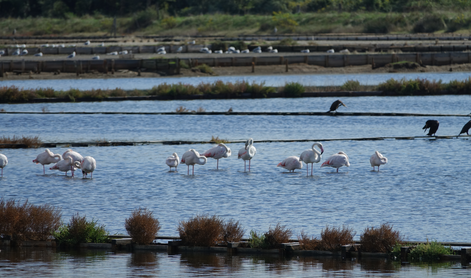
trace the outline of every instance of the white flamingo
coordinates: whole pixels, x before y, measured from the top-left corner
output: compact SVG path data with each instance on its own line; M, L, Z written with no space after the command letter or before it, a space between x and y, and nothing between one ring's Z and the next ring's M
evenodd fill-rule
M313 163L319 163L321 159L322 155L324 151L323 146L321 143L317 142L312 145L312 149L305 150L305 151L301 153L300 160L307 164L307 172L308 175L309 166L308 164L311 163L311 175L313 175ZM315 147L316 146L320 147L320 151L316 150Z
M86 178L88 173L92 174L91 175L91 178L93 178L93 172L96 168L96 161L93 157L89 156L85 156L80 163L77 168L79 168L82 170L83 178Z
M231 149L224 144L222 143L221 143L216 146L204 152L203 154L205 157L209 157L213 158L217 160L217 168L218 170L218 165L219 159L224 158L230 157L231 155Z
M72 157L73 160L72 163L79 162L80 164L83 159L83 156L79 154L80 153L74 151L70 149L69 149L64 152L62 156L64 160L65 159L69 157ZM75 171L74 167L71 167L72 175L73 177L74 175L74 171Z
M337 169L337 173L338 171L338 169L343 166L349 167L350 166L349 159L346 153L345 153L341 151L329 157L321 166L322 167L332 167Z
M189 174L189 166L192 165L193 167L192 175L193 174L194 176L194 165L196 164L203 165L207 162L207 158L204 156L199 154L196 150L192 149L188 150L190 151L185 152L182 156L181 163L186 163L184 164L188 165L188 176Z
M45 166L43 165L47 165L52 163L56 163L62 160L62 156L59 154L55 154L48 149L44 149L46 150L44 152L39 154L32 162L36 163L37 164L42 164L43 168L43 174L45 174Z
M249 163L249 172L250 170L251 164L251 159L255 156L256 152L256 148L253 145L253 139L251 138L247 140L245 144L245 147L241 148L238 153L238 159L241 159L241 157L244 161L244 173L246 170L246 162L248 159Z
M170 168L170 172L172 169L172 167L175 167L175 171L177 171L177 168L179 164L179 158L177 153L174 153L166 159L166 163Z
M80 166L80 162L73 162L73 158L72 157L68 157L61 160L52 167L51 166L50 170L58 170L66 173L65 174L67 177L67 173L70 169L72 172L72 177L74 177L74 174L75 168L80 168L77 166Z
M0 154L0 163L1 173L1 177L3 177L3 168L8 164L8 160L6 156L4 154Z
M285 159L277 165L277 167L281 167L286 169L291 172L292 171L293 173L295 169L302 169L303 165L302 160L301 162L297 156L291 156Z
M375 166L379 167L378 168L378 173L380 165L383 165L387 163L388 161L388 159L382 155L382 154L377 151L375 151L375 152L370 158L370 163L373 168L373 171L375 171Z

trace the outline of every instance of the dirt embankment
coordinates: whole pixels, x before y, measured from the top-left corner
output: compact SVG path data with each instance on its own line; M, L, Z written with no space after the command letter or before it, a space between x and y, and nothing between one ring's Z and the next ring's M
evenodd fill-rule
M441 66L421 66L414 63L399 65L387 65L383 67L374 68L370 65L341 67L336 68L302 64L290 64L286 72L286 65L261 66L255 66L254 73L251 66L243 67L212 67L213 74L204 73L195 69L181 69L180 75L166 76L167 77L184 77L209 76L254 75L283 75L306 74L349 74L366 73L364 74L379 73L412 72L447 72L452 71L463 72L467 72L471 71L471 64L465 64ZM164 76L156 72L152 72L144 71L140 73L128 70L120 70L113 74L110 72L107 74L99 72L93 72L81 74L78 76L74 73L56 73L44 72L40 74L32 73L24 73L20 74L10 73L5 77L0 79L0 85L2 80L18 80L35 79L39 80L54 79L77 79L100 78L132 78L149 77L156 78Z

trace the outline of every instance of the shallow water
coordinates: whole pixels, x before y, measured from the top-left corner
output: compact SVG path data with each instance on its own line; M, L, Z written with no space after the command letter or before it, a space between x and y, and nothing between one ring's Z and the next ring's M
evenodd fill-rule
M104 251L83 250L79 251L57 251L50 249L24 248L20 251L16 250L3 250L0 254L0 275L11 277L15 276L28 277L64 277L68 276L81 277L99 276L116 277L278 277L431 277L468 277L471 273L471 269L462 269L458 263L447 263L428 265L415 264L402 266L398 263L379 259L348 260L344 261L332 258L315 258L311 257L293 258L286 258L275 255L267 255L249 256L245 255L229 256L222 254L187 253L183 254L169 255L165 252L150 252L116 253Z
M338 174L331 168L320 168L320 164L315 165L314 176L306 176L306 166L293 174L275 166L285 158L300 153L311 146L311 142L255 143L258 152L252 161L252 172L244 172L243 161L237 159L237 152L244 144L228 144L233 153L232 157L220 160L218 171L215 159L209 159L207 165L195 167L195 176L186 176L186 166L179 166L178 172L169 172L164 160L175 151L180 155L192 147L203 153L211 144L175 145L146 145L115 147L85 147L73 149L84 155L91 155L97 159L97 168L92 179L82 179L79 170L75 178L49 170L43 176L41 166L31 162L43 149L0 149L10 160L0 181L0 196L30 201L34 204L51 204L62 208L65 223L76 211L105 225L110 234L125 233L124 221L135 208L144 207L152 210L162 225L159 235L176 236L179 222L199 214L218 215L227 220L233 218L241 223L248 238L250 230L262 232L279 223L293 230L295 236L302 231L317 237L326 225L340 226L345 225L355 230L357 240L365 228L388 222L408 240L431 240L461 242L470 242L471 238L465 221L471 217L471 206L467 198L471 192L471 174L469 162L471 140L467 136L458 139L438 140L432 139L367 141L343 141L323 142L325 152L322 160L341 150L349 154L351 167L341 167ZM4 114L0 119L0 131L3 136L39 135L45 142L91 141L103 138L113 141L174 140L209 140L212 135L227 139L306 139L390 136L423 136L422 126L429 117L340 117L272 116L108 115L18 115ZM386 111L436 112L448 114L457 113L467 114L471 98L464 96L442 97L374 98L351 98L345 103L361 110L382 105ZM94 110L149 111L154 106L164 110L182 103L171 101L155 102L90 103L88 109ZM261 277L273 275L286 276L305 276L304 267L295 262L290 262L278 272L272 272L270 264L258 264L250 262L234 276L247 276L246 272L260 273ZM437 135L456 135L469 118L463 117L435 117L441 122ZM288 107L294 111L305 111L308 99L285 99L281 100L264 100L273 110ZM368 275L363 266L355 265L326 273L333 276L347 277ZM390 160L379 172L373 172L368 160L376 149ZM186 264L177 263L177 276L212 276L211 267L188 274ZM211 101L211 103L244 108L256 110L249 100ZM27 111L39 109L39 104L1 105L7 111ZM113 275L115 260L124 256L128 260L134 255L105 255L103 261L110 265L109 272ZM64 103L51 105L51 109L75 110L79 104ZM65 269L83 264L73 256L64 263ZM316 273L322 265L317 265L306 274L324 276L325 272ZM410 268L405 268L403 272L393 272L395 277L408 276ZM194 108L204 105L205 101L190 101ZM128 264L126 270L132 276L137 270ZM63 153L68 147L50 149L55 153ZM158 269L173 263L161 258L163 262ZM446 268L445 276L455 272L454 268ZM227 276L227 267L223 267L220 276ZM419 271L425 276L429 275L428 269ZM61 269L52 271L54 275L61 273Z
M149 89L162 83L173 84L181 83L186 84L197 85L201 83L211 83L221 80L224 82L238 82L245 81L249 83L263 83L267 86L281 87L290 82L297 82L306 86L342 86L346 81L353 80L359 81L363 85L377 85L390 79L416 79L441 80L445 83L454 80L465 80L469 78L469 74L465 72L444 72L436 73L429 72L427 73L392 73L370 74L316 74L294 75L267 75L245 76L215 76L193 77L170 77L148 78L121 78L99 79L72 79L50 80L0 80L0 86L14 86L26 88L53 88L56 90L67 90L71 88L80 88L81 90L100 89L109 89L120 88L125 90L140 89Z

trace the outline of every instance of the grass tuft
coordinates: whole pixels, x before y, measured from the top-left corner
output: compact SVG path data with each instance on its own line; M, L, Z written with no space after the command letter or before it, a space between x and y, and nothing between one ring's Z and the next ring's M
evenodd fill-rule
M229 141L224 139L220 139L217 135L217 137L212 136L211 140L209 141L217 144L222 143L228 143Z
M107 236L107 232L104 225L99 226L95 220L87 221L86 216L80 216L77 212L71 218L67 225L63 225L59 227L58 231L54 232L53 235L56 239L59 245L66 246L76 246L82 243L105 243L110 241L109 237Z
M27 137L29 136L23 136L19 137L15 136L11 137L3 136L4 137L0 137L0 144L21 144L26 145L27 148L39 148L43 143L39 138L39 136L33 136Z

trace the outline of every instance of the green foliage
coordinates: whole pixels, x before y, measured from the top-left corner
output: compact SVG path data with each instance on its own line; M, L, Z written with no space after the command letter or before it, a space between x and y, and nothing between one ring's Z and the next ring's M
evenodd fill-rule
M251 230L250 233L249 244L251 248L263 248L261 249L277 248L282 243L287 243L292 235L292 231L284 226L278 223L274 228L270 227L268 231L261 235L258 235L256 231Z
M108 234L106 230L104 225L99 226L95 220L87 221L86 216L80 217L78 213L71 217L70 221L67 225L63 225L55 232L53 232L53 235L59 244L65 246L75 246L81 243L104 243L109 242Z
M412 95L419 92L435 93L439 92L448 86L443 85L441 80L437 81L433 80L431 81L424 79L407 80L403 78L404 79L398 80L390 79L385 82L378 85L377 89L381 91L394 92L406 95ZM457 82L454 83L457 84Z
M264 234L258 235L256 231L251 230L250 233L249 244L251 248L263 249L268 247L267 246L265 240L265 236Z
M302 84L295 82L289 82L291 83L286 83L283 89L284 95L287 97L301 97L304 92L305 92L305 88Z
M356 80L348 80L341 86L341 90L346 91L359 91L361 88L360 82Z
M441 15L435 14L429 14L431 15L427 15L420 20L416 22L413 28L413 32L420 33L432 33L446 28L446 25Z
M167 17L161 20L161 23L165 29L171 29L176 27L177 25L177 20L172 16L168 17Z
M408 255L408 260L413 261L436 262L440 260L440 255L449 255L453 254L453 248L442 245L436 241L430 241L432 242L427 241L427 243L418 245L414 248L411 251Z
M297 41L292 39L293 38L285 38L281 40L280 40L279 44L282 45L297 45Z
M199 65L193 68L196 70L199 70L200 72L210 74L214 74L214 72L211 67L206 64L203 64Z
M272 20L275 27L277 27L283 30L288 30L286 31L294 32L296 28L299 24L296 21L291 14L287 13L277 12L273 12Z

